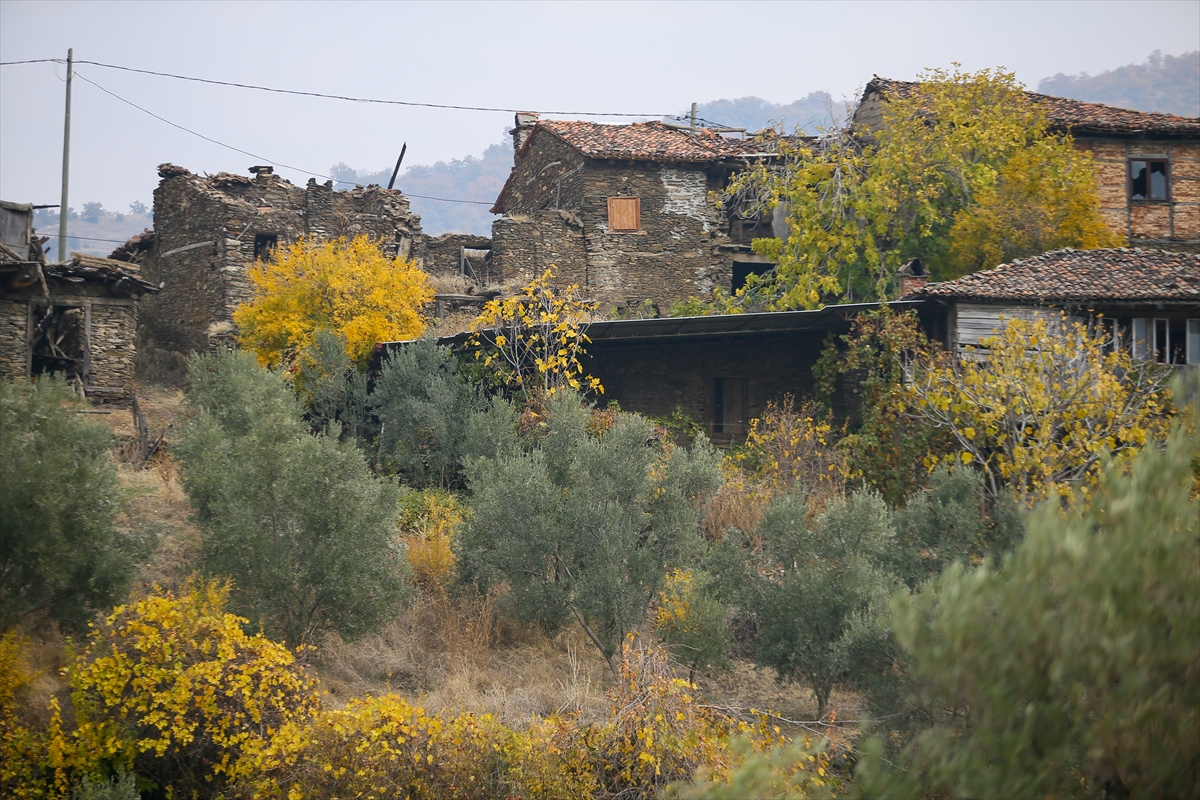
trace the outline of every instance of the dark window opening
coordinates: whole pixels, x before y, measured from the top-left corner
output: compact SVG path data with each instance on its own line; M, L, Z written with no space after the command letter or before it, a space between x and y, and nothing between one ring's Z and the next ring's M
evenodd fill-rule
M254 256L256 260L265 260L271 257L276 247L278 236L274 234L256 234L254 244Z
M1169 175L1168 162L1164 160L1133 160L1129 162L1130 188L1130 199L1135 200L1169 200Z
M735 292L744 287L750 275L762 276L774 268L775 264L767 263L741 262L734 262L732 266L732 274L731 291Z
M729 222L729 235L732 242L736 244L750 244L755 238L770 238L774 236L770 219L764 219L759 216L748 216L744 217L738 214L731 214Z
M727 440L737 436L743 436L747 433L746 414L746 379L733 377L711 377L706 380L706 392L705 423L710 437Z

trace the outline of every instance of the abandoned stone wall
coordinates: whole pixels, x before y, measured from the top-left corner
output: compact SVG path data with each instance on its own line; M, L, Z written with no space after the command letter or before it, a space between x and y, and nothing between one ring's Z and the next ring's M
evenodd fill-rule
M229 332L235 307L253 297L247 267L276 249L306 238L318 240L365 235L380 243L385 254L392 258L418 254L423 238L419 216L412 213L407 199L401 193L374 186L336 193L331 181L321 185L311 178L305 188L297 187L264 167L255 167L255 178L223 173L212 176L198 176L168 163L160 167L161 182L155 193L155 240L153 257L142 266L146 279L162 287L160 293L146 304L143 316L151 334L165 349L183 351L208 349L211 332Z
M587 261L582 223L577 216L567 211L550 209L533 214L512 214L495 221L493 227L491 264L495 271L493 280L519 279L523 283L527 283L553 265L557 268L558 278L562 283L575 284L583 288L587 286Z
M585 172L585 195L580 211L585 233L588 285L599 300L621 306L635 306L649 300L666 313L671 302L693 296L707 297L715 286L730 289L733 251L714 199L718 189L702 165L615 162L591 164ZM641 229L635 232L612 232L608 224L608 197L637 197L640 201Z
M735 339L725 337L688 341L668 340L663 345L640 341L634 346L613 342L596 342L591 345L585 363L586 372L599 378L605 389L604 398L618 401L622 409L652 416L670 416L677 408L702 424L705 420L705 381L714 377L745 379L747 419L761 416L768 402L792 393L797 402L812 395L814 384L812 368L820 354L825 340L825 332L806 331L751 335Z
M26 359L27 325L28 304L11 299L0 299L0 376L18 380L28 377L26 373L27 366Z
M548 131L538 129L523 156L519 158L504 192L503 205L505 212L530 214L549 209L578 210L582 202L584 193L583 173L588 163L579 151Z
M470 250L489 250L492 246L491 238L477 235L449 233L425 239L421 250L421 267L430 274L460 274L460 259L462 248ZM474 259L471 266L475 266Z
M1132 245L1150 245L1161 247L1200 245L1200 143L1175 140L1124 137L1118 138L1082 138L1076 140L1076 147L1090 151L1094 160L1099 187L1102 214L1109 225ZM1169 161L1169 201L1137 201L1129 199L1129 161L1139 158L1159 158Z
M123 397L129 394L133 385L135 354L135 338L137 323L137 306L134 301L123 304L95 303L91 304L90 362L89 393Z

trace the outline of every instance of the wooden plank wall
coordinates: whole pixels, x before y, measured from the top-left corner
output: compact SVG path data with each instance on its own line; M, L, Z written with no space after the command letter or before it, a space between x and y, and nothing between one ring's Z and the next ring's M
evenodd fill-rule
M978 346L981 339L997 335L1002 332L1006 320L1021 319L1029 321L1046 317L1053 312L1043 308L1015 305L990 305L961 303L955 305L954 324L954 347Z

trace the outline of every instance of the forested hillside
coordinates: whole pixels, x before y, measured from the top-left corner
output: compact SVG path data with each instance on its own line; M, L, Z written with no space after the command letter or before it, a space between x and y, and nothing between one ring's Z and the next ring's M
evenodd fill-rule
M1077 75L1058 74L1040 81L1037 88L1041 93L1150 112L1163 112L1192 117L1200 117L1200 49L1177 56L1163 55L1156 49L1143 64L1130 64L1092 76L1085 72Z
M772 125L780 125L789 133L798 127L809 133L815 132L819 127L828 126L834 117L846 118L846 110L825 91L813 91L806 96L787 104L776 104L751 95L735 99L722 99L698 104L697 113L699 118L710 124L732 127L742 127L751 133ZM686 111L681 117L691 112Z

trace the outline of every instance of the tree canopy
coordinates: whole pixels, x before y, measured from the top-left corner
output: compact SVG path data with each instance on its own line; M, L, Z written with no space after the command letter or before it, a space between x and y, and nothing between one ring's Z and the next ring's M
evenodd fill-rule
M936 279L947 279L1009 259L1058 247L1094 248L1117 245L1118 237L1105 226L1099 211L1098 190L1090 156L1075 149L1071 138L1050 131L1044 110L1025 93L1012 74L1001 70L965 71L927 70L913 92L887 94L880 128L833 128L813 139L775 138L779 158L762 162L733 181L730 193L765 211L783 204L789 225L788 238L754 240L754 250L776 262L775 274L764 281L752 281L744 292L775 309L814 308L825 302L865 301L895 297L897 269L912 258L920 258Z
M291 366L298 355L312 345L319 331L326 330L345 337L347 354L355 361L364 360L376 342L415 338L425 329L421 308L433 298L427 276L411 260L386 258L378 245L363 235L349 241L342 239L324 242L300 241L284 248L271 259L257 264L248 271L255 288L254 302L242 305L234 313L241 343L256 353L260 364L267 366Z

